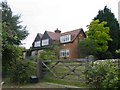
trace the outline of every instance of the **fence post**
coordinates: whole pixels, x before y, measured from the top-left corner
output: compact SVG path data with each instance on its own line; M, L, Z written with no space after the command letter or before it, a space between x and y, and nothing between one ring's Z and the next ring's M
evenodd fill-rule
M42 67L42 62L43 61L39 60L37 62L37 76L39 80L41 80L43 76Z

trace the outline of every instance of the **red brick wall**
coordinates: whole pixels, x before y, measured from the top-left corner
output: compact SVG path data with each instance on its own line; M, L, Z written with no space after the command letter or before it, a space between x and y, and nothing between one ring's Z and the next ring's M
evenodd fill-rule
M70 55L68 59L77 59L78 57L78 48L77 50L79 40L83 40L85 38L84 34L80 33L82 34L78 34L80 35L78 36L77 37L74 41L74 42L71 43L61 44L61 47L59 48L64 49L69 49L70 53Z

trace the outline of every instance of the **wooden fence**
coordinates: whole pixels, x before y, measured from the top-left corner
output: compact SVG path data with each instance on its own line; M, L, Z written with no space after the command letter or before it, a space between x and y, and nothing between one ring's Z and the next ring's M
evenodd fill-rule
M40 81L43 77L48 78L53 78L66 80L80 82L82 81L85 82L85 75L82 73L86 70L84 69L90 64L87 62L92 62L93 64L94 59L92 58L87 58L89 59L85 59L69 60L38 60L37 65L37 75ZM118 66L120 65L120 61L119 59L114 61L113 62ZM98 61L99 63L99 60Z
M85 81L85 77L83 73L85 69L86 66L87 68L88 64L87 62L92 61L92 59L78 59L76 60L38 60L37 75L39 79L41 79L45 76L48 77L46 76L47 74L49 78L63 79L69 81L67 80L72 81L76 81L78 82Z

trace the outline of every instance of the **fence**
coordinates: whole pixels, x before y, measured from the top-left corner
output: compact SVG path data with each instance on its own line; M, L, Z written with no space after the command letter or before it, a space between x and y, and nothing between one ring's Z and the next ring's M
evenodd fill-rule
M85 77L83 73L85 69L86 66L87 68L88 64L87 62L94 60L92 59L78 59L76 60L38 60L37 75L39 79L41 79L46 76L46 78L53 78L65 80L70 81L81 82L85 81Z

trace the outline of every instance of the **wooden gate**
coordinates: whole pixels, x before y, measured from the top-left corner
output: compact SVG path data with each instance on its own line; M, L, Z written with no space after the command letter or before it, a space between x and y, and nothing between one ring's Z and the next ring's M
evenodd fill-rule
M62 79L72 81L76 81L78 82L85 81L85 77L83 73L85 69L85 68L88 64L86 63L90 60L86 59L79 59L75 60L38 60L38 68L37 72L38 71L37 73L40 80L41 79L44 77L47 78L51 78Z

